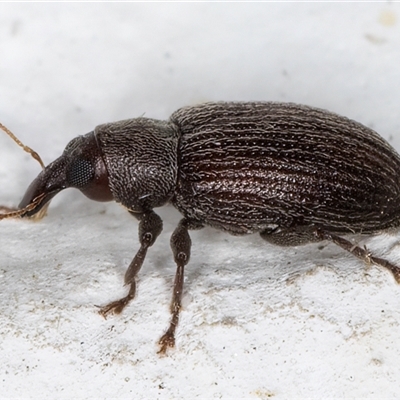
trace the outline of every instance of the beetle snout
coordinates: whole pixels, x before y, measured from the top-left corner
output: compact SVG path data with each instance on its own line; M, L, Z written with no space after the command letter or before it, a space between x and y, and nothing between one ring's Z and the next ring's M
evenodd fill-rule
M114 199L110 189L107 169L104 163L100 149L93 132L89 134L75 138L69 143L60 157L46 167L31 184L28 188L22 200L19 205L20 209L28 208L20 215L23 217L34 217L38 219L43 217L50 201L54 196L62 190L70 187L78 189L85 195L93 200L100 201L109 201Z
M26 191L19 205L20 210L32 204L32 208L20 216L25 217L34 217L38 219L42 218L46 211L50 201L57 193L66 188L65 157L62 156L47 166L30 185Z

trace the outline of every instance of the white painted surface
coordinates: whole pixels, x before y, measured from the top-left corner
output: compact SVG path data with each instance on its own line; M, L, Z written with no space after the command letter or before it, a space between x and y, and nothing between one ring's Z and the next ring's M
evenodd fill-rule
M42 398L234 398L399 398L400 318L400 289L388 272L375 267L368 268L332 244L321 249L316 245L287 249L274 248L255 236L235 238L210 229L192 233L193 255L186 273L184 305L177 337L177 348L164 358L157 356L157 340L169 323L169 305L175 268L169 247L169 237L180 216L171 206L159 210L165 221L165 230L149 253L140 276L138 297L121 316L102 319L95 308L124 295L123 275L138 246L136 222L118 205L91 202L74 190L57 195L46 218L38 223L8 220L0 222L0 396ZM47 164L58 156L71 138L91 131L96 124L143 115L164 119L181 106L212 100L273 100L298 102L329 109L371 126L400 151L399 89L400 85L400 3L356 3L128 4L124 3L92 4L0 3L0 121L41 154ZM0 204L17 205L29 183L40 172L39 166L4 135L0 135ZM400 263L399 235L382 235L363 242L380 255Z

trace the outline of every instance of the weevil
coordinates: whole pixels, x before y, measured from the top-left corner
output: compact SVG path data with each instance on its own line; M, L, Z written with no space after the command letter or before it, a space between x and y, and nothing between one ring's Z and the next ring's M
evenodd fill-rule
M170 202L183 216L171 237L171 247L177 268L174 282L170 325L159 341L161 354L175 345L175 333L179 319L185 267L189 261L191 248L190 230L209 226L236 235L258 233L267 242L281 246L294 246L329 240L362 260L388 268L400 284L400 268L350 241L344 236L352 234L370 235L400 226L400 157L392 147L374 131L354 121L324 110L290 103L264 102L218 102L180 108L166 122L144 117L99 125L91 132L70 141L61 156L47 166L29 186L17 210L0 216L41 217L52 198L63 189L75 187L92 200L103 201L114 200L126 207L129 213L139 221L139 249L125 273L125 283L130 287L126 296L103 307L100 312L104 316L110 313L120 313L136 295L136 278L148 251L162 231L163 221L153 210Z

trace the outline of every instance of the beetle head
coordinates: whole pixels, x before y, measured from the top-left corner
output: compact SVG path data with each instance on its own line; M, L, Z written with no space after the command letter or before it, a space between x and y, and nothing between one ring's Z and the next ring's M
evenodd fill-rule
M79 189L84 194L92 200L101 201L109 201L114 199L109 188L109 184L108 173L102 157L101 151L97 143L94 132L75 138L67 145L62 155L53 162L48 165L29 186L19 206L19 209L30 208L20 215L23 217L34 217L38 219L44 216L50 200L58 193L62 190L70 187Z

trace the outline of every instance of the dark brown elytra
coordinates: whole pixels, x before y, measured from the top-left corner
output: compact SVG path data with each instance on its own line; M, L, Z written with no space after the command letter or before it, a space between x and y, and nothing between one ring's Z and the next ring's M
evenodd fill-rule
M102 308L100 312L103 316L113 312L120 313L135 296L137 275L144 261L148 248L154 244L162 229L162 219L152 210L169 202L180 211L183 217L171 236L171 246L177 267L171 307L172 318L168 329L159 341L161 354L174 345L182 297L184 269L190 258L191 241L188 230L210 226L236 235L258 233L268 242L282 246L294 246L326 240L331 241L366 262L376 264L389 269L400 284L400 268L383 259L374 256L367 250L342 237L349 234L372 234L398 227L400 223L400 157L391 146L374 131L356 122L326 111L301 105L269 102L220 102L182 108L174 113L168 121L139 118L100 125L91 132L72 140L59 158L46 167L28 188L17 210L4 214L0 218L41 216L52 197L65 188L77 188L90 198L99 201L115 200L123 205L139 222L140 247L125 275L125 283L130 286L127 296Z

